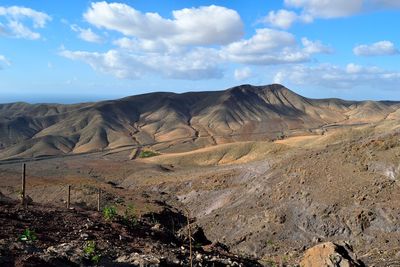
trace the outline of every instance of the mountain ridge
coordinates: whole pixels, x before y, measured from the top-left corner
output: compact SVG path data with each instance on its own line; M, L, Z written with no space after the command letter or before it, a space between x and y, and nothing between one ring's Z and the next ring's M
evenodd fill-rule
M29 104L20 102L4 104L0 104L0 160L80 153L108 150L126 146L152 146L159 151L186 151L211 145L242 141L273 140L280 134L290 135L297 131L307 132L328 124L342 122L347 124L373 122L385 119L400 108L400 102L382 101L352 101L337 99L313 99L304 97L279 84L274 84L263 86L254 86L246 84L220 91L179 93L159 92L130 96L115 100L72 104ZM390 119L398 117L394 115Z

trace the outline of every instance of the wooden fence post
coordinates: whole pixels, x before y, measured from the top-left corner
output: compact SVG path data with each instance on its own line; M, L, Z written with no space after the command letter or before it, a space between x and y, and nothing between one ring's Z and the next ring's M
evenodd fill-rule
M71 185L68 185L68 189L67 204L67 209L70 209L70 203L71 189Z
M24 207L26 203L26 165L27 164L23 163L22 168L22 182L21 203Z
M190 213L189 209L185 206L183 207L185 208L187 215L187 224L188 230L189 248L189 255L190 267L194 266L193 265L193 258L192 253L193 255L192 248L192 235L191 230L190 217Z
M97 211L100 211L100 204L101 194L101 190L99 187L97 197Z

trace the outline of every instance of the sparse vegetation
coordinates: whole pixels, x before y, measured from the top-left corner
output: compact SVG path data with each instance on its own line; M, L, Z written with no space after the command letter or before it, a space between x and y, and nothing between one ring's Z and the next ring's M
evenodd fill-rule
M147 158L157 156L161 154L159 153L154 151L148 150L144 150L140 152L139 157L140 158Z
M24 231L19 238L20 241L28 242L32 242L37 240L37 236L35 232L34 231L29 229L29 228L25 229Z
M271 267L275 267L279 265L273 260L269 258L264 258L262 259L261 260L262 264L265 266Z
M155 217L153 213L151 213L151 224L154 225L159 223L159 222Z
M103 214L104 218L108 221L112 221L116 216L117 215L117 211L115 207L116 206L106 206L103 210Z
M284 140L286 138L286 134L285 136L284 132L279 132L276 137L278 141L279 140Z
M135 208L133 204L129 204L126 208L124 212L124 222L129 225L132 226L138 225L137 224L137 219L136 212Z
M97 264L98 264L101 258L101 255L98 250L95 241L91 240L86 242L83 249L85 255L84 256L89 259L92 263Z

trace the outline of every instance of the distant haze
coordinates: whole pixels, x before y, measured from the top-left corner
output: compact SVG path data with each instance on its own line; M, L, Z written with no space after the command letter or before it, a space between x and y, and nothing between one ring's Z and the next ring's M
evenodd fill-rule
M19 102L25 102L33 104L42 103L51 103L68 104L88 102L94 102L103 100L107 100L121 98L125 96L119 95L100 96L92 95L22 95L18 94L14 95L10 94L2 95L0 93L0 104Z

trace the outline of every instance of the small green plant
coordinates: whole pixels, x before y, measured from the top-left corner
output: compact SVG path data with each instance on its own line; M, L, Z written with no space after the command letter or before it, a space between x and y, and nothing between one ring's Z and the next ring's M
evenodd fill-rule
M282 140L286 138L285 134L283 132L279 132L277 135L277 139L280 140Z
M149 150L144 150L140 152L139 157L142 158L147 158L156 156L160 155L159 153Z
M274 260L266 258L262 258L264 259L261 259L261 263L262 262L264 266L273 267L279 266L277 264Z
M124 212L124 221L128 224L132 226L138 225L137 224L137 218L135 209L133 205L134 204L129 204L126 208Z
M36 234L32 229L31 231L28 227L27 229L25 229L21 236L19 238L20 241L28 242L32 242L37 240L37 238Z
M113 206L106 206L103 210L103 214L104 218L108 221L111 221L116 217L117 213L116 208Z
M95 241L91 240L86 242L83 249L86 258L87 257L92 263L97 264L98 264L101 258L101 254L98 251Z
M151 224L153 224L154 225L159 223L159 221L155 218L154 213L151 213Z

